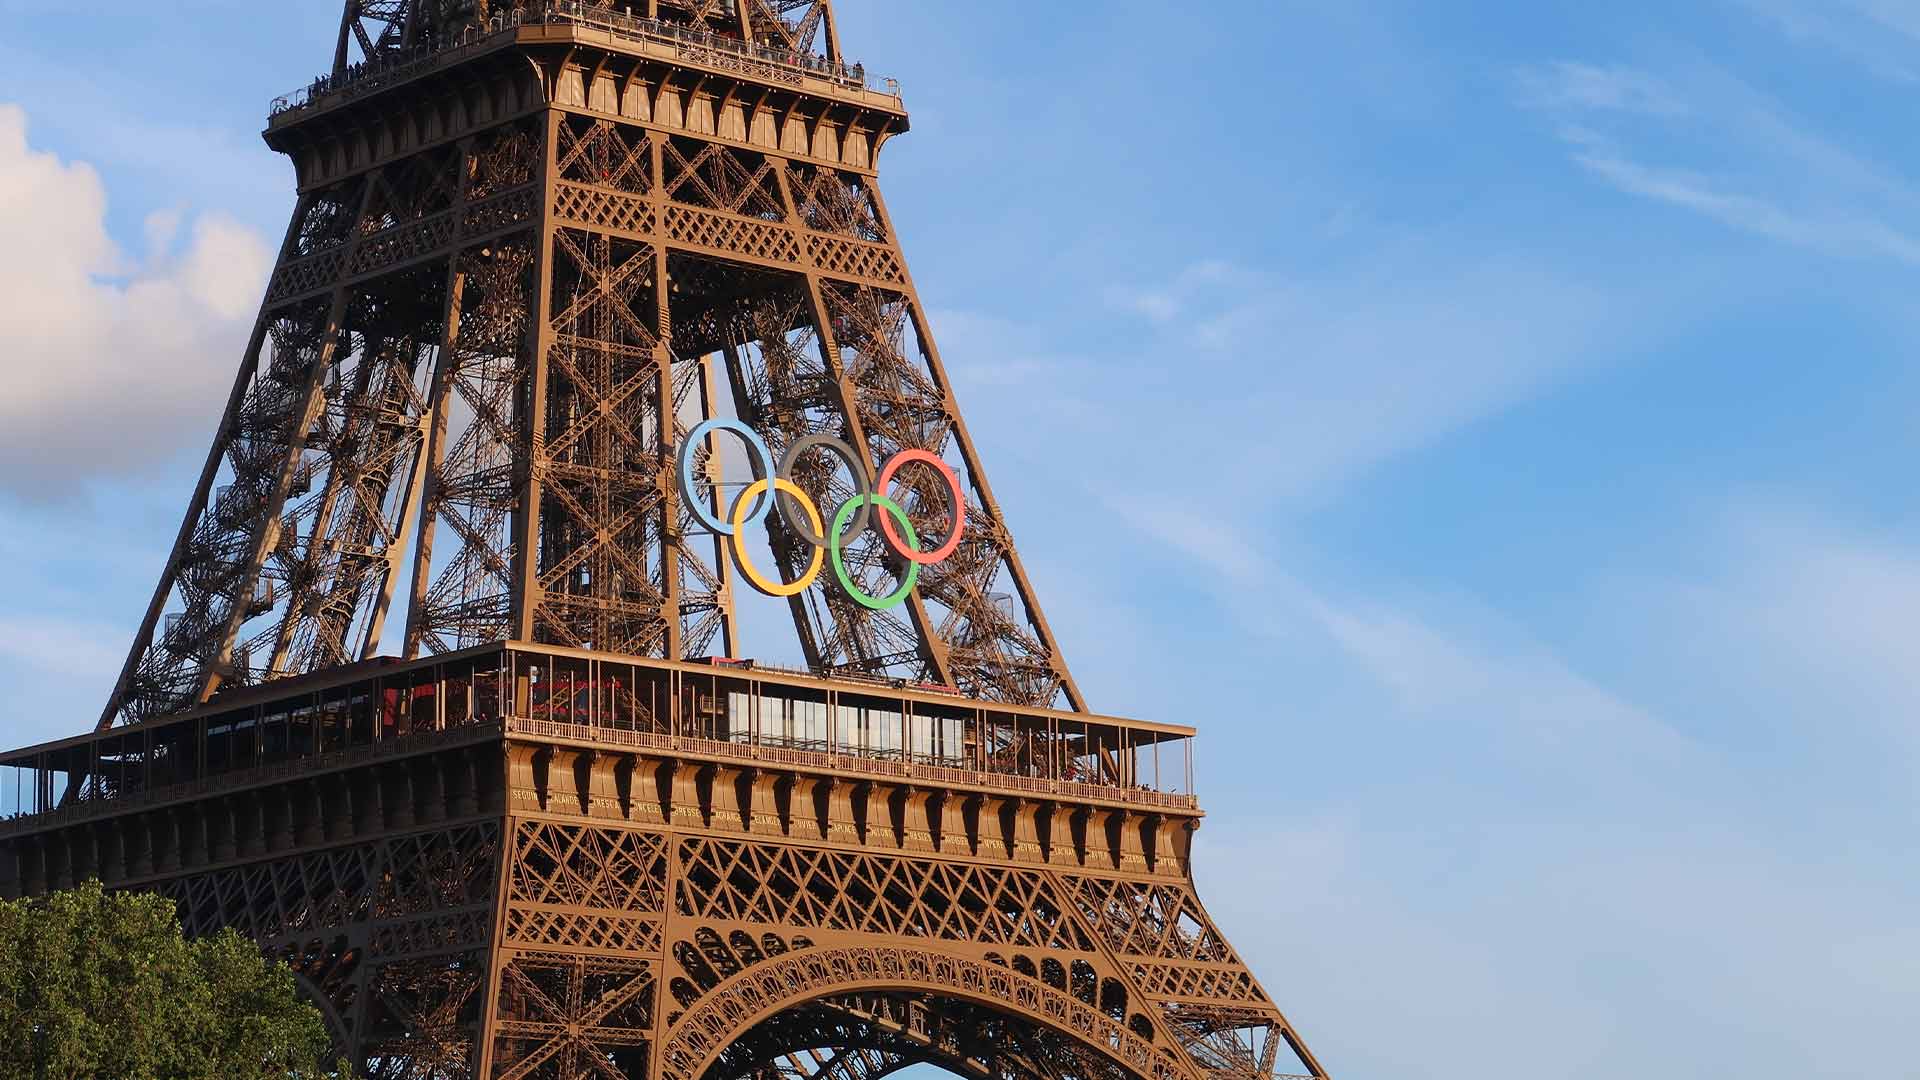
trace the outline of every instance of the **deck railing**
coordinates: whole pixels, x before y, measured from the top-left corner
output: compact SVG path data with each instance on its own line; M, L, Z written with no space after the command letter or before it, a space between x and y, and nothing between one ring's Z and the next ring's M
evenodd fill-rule
M682 752L754 763L835 770L888 779L916 780L992 788L1038 795L1122 802L1156 808L1192 811L1199 807L1196 796L1158 791L1149 788L1101 785L877 757L862 751L830 752L575 724L557 721L510 718L505 721L507 733L664 752Z
M574 25L673 48L676 58L799 86L811 79L824 81L843 89L883 93L899 101L901 91L897 80L871 78L861 64L845 64L795 50L782 50L693 27L632 15L606 6L569 0L552 0L541 8L503 11L483 25L470 26L450 40L354 65L343 74L321 76L305 87L274 99L270 115L275 118L325 103L349 100L411 78L457 53L477 49L529 25Z
M88 799L36 813L26 811L0 820L0 836L30 830L37 831L136 810L142 807L171 803L287 779L300 778L385 759L427 752L439 746L483 740L488 733L500 733L501 724L479 721L439 730L425 730L363 746L324 752L313 756L286 760L94 799Z
M512 717L500 722L474 720L440 730L423 730L373 743L99 798L83 800L38 813L23 813L0 821L0 835L67 825L136 809L369 763L381 759L426 752L442 744L471 742L491 732L609 745L660 753L686 753L767 765L836 770L875 777L984 787L1045 796L1099 800L1191 812L1199 808L1196 796L1135 787L1109 786L928 763L905 757L890 759L859 751L834 752Z

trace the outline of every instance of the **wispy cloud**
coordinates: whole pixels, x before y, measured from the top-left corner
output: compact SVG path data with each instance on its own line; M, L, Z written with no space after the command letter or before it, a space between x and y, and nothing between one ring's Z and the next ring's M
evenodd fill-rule
M1887 222L1837 209L1797 211L1763 197L1728 189L1723 181L1702 173L1651 166L1631 158L1609 140L1582 129L1569 129L1563 134L1578 164L1620 191L1701 214L1731 228L1822 253L1841 257L1882 256L1910 264L1920 264L1920 238Z
M1169 324L1190 310L1196 301L1203 300L1210 291L1222 288L1245 276L1245 272L1223 260L1211 259L1189 264L1170 280L1142 287L1117 287L1110 291L1110 299L1117 307L1145 317L1155 324Z
M1249 513L1327 502L1369 471L1564 384L1664 317L1663 300L1649 287L1636 325L1608 320L1608 311L1626 301L1528 255L1465 255L1441 242L1409 242L1391 252L1391 263L1301 278L1204 260L1162 281L1144 281L1109 296L1121 320L1114 340L1071 350L1052 347L1037 327L943 312L942 342L963 399L1001 407L977 411L1007 423L1001 443L1028 448L1038 462L1084 462L1088 446L1099 446L1100 471L1068 470L1100 498L1132 503L1181 490L1181 502L1231 505ZM1197 437L1235 446L1232 453L1172 447L1168 439ZM1207 467L1191 468L1197 450Z
M1914 45L1920 41L1920 11L1904 0L1731 0L1736 5L1794 42L1830 53L1884 79L1905 84L1920 81L1920 72L1914 65Z
M1699 64L1668 77L1623 66L1605 67L1560 63L1518 72L1519 103L1554 116L1556 132L1574 163L1615 190L1703 216L1732 229L1835 257L1888 259L1920 265L1920 189L1794 119L1782 106L1724 70Z
M1523 98L1537 107L1597 109L1635 112L1658 116L1678 116L1688 112L1688 106L1661 80L1650 73L1625 66L1603 66L1563 61L1537 69L1523 70L1518 76Z

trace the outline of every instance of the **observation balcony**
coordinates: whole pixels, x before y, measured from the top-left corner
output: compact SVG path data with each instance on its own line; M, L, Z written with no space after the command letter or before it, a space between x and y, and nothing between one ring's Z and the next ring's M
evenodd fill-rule
M514 643L490 645L411 662L383 658L325 673L230 691L206 706L174 716L0 754L0 836L58 828L99 818L455 746L519 739L550 744L1063 800L1186 817L1195 816L1191 728L977 701L944 690L876 679L829 678L729 661L702 664L631 658Z
M322 75L308 85L272 101L269 129L301 121L309 114L370 95L462 60L517 44L574 43L590 44L690 68L772 84L803 93L904 113L898 80L870 76L861 64L837 63L822 57L774 48L697 27L632 15L612 7L571 0L551 0L542 8L504 11L482 26L471 27L447 41L351 66L344 75Z

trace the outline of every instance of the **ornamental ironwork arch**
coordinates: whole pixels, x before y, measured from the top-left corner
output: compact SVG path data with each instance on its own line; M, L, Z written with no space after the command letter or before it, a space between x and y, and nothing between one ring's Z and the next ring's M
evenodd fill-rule
M924 949L876 946L861 948L813 948L767 960L717 985L672 1024L661 1046L662 1080L703 1080L733 1045L779 1015L812 1005L822 1005L845 1014L859 1015L865 1011L846 999L864 993L909 993L978 1006L1065 1039L1111 1064L1113 1075L1142 1080L1191 1080L1190 1073L1168 1052L1099 1009L1030 976L982 960Z

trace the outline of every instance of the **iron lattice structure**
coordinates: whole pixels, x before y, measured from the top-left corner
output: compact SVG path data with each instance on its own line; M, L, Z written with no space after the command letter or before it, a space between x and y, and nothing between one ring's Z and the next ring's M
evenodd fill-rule
M277 104L265 138L295 163L300 197L210 455L135 645L94 733L0 757L30 793L0 830L0 894L35 894L90 878L173 895L192 934L236 926L295 968L345 1051L376 1077L872 1080L926 1062L981 1080L1250 1080L1324 1072L1198 902L1187 856L1200 813L1188 785L1168 794L1159 756L1193 732L1090 715L1061 657L959 413L875 177L879 148L908 124L898 93L842 61L830 0L644 0L619 11L554 0L348 0L331 73ZM804 440L831 435L865 458L843 464L795 453L794 481L822 507L845 503L857 473L906 450L933 454L961 478L968 530L898 612L872 611L829 582L789 600L808 674L703 663L736 652L731 568L689 504L725 488L718 445L696 447L703 489L683 494L675 463L694 426L729 411L782 455ZM920 536L958 531L938 472L908 468L892 491ZM848 538L847 573L873 596L900 585L904 568L872 534ZM796 581L807 546L775 518L764 531L772 566Z

